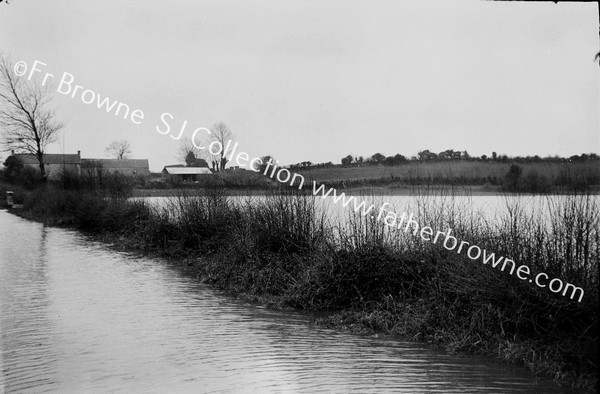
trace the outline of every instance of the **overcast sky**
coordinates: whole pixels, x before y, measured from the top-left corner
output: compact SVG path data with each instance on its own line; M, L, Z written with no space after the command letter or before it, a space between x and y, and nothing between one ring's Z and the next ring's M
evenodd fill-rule
M585 152L600 152L599 66L592 61L599 48L597 3L454 1L222 1L115 1L13 0L10 5L0 4L0 50L31 65L35 59L48 64L47 71L59 76L66 71L74 76L76 84L144 111L145 118L140 126L58 93L52 103L66 125L59 141L48 148L53 153L82 151L82 157L105 157L104 149L112 140L125 139L131 142L134 158L149 158L151 170L160 170L164 165L177 163L178 141L155 131L164 111L174 115L173 129L187 119L189 131L223 121L235 132L241 150L253 156L271 154L284 164L306 161L339 163L343 155L403 154L409 157L426 148L436 152L451 148L477 155L496 153L512 155L570 155Z

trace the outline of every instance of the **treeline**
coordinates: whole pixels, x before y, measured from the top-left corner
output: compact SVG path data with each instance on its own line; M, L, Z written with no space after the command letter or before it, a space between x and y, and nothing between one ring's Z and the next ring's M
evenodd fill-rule
M413 161L444 161L453 160L476 161L514 162L519 163L562 162L577 162L596 161L600 160L600 156L595 153L583 153L580 155L573 155L569 157L552 156L542 157L538 155L530 156L509 156L505 154L498 154L492 151L491 155L472 156L466 151L459 151L451 149L436 153L427 149L418 152L415 156L408 157L398 153L398 154L387 156L380 153L376 153L370 156L356 155L350 154L340 159L341 166L380 165L378 164L391 165L396 165ZM292 164L287 167L291 170L300 170L310 168L324 168L337 166L332 162L314 163L310 161L303 161L301 162ZM264 156L262 161L266 162L272 156Z
M313 169L324 168L330 168L335 166L335 165L332 161L321 163L313 163L309 161L303 161L303 162L292 164L288 166L289 169L293 171L294 170L300 170L309 168Z
M567 157L552 156L542 157L538 155L530 156L510 156L493 152L489 156L485 154L478 156L472 156L466 151L461 151L450 149L437 153L431 151L427 149L418 152L415 156L408 157L398 153L398 154L387 156L380 153L376 153L370 156L354 155L350 154L340 159L341 165L345 167L368 165L397 165L409 162L420 161L454 161L458 160L467 161L491 161L505 163L513 162L511 163L574 162L600 161L600 156L595 153L584 153ZM304 161L287 166L291 170L299 170L311 168L324 168L333 167L336 165L331 162L315 164L309 161Z
M477 161L488 161L526 163L555 162L575 162L596 161L600 161L600 156L594 153L574 155L567 158L556 156L541 157L537 155L531 156L518 156L510 157L506 155L499 155L495 152L492 152L491 156L484 155L478 156L472 156L466 151L456 151L452 149L436 153L426 150L419 151L417 155L409 158L401 154L396 154L392 156L386 156L380 153L376 153L369 157L348 155L341 159L341 165L346 166L369 164L377 165L381 164L390 165L395 165L410 161L445 161L454 160Z
M376 153L370 157L356 156L349 155L341 159L342 166L358 165L365 164L382 164L393 165L400 164L408 160L406 157L400 154L395 154L397 155L387 157L380 153Z

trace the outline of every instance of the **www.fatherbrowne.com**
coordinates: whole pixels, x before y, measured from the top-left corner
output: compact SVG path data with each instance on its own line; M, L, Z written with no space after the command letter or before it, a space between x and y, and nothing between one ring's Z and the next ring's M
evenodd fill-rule
M406 233L410 231L415 236L420 236L424 241L428 241L434 244L442 244L444 248L459 254L464 253L471 260L481 260L483 264L489 264L494 268L500 267L502 272L509 268L508 274L513 275L516 271L516 276L521 280L527 280L542 288L547 287L551 292L556 293L562 292L562 296L570 295L571 300L579 294L578 300L580 303L584 295L584 290L569 283L565 283L556 277L548 281L549 277L546 273L539 273L534 277L527 265L521 265L517 267L516 262L502 255L496 259L496 255L466 241L460 240L451 235L452 229L445 231L435 231L429 226L421 226L411 213L404 212L400 215L388 209L389 203L383 203L377 210L374 204L369 205L364 201L358 203L356 197L352 196L348 197L343 193L338 194L335 188L326 189L325 185L318 186L313 180L313 195L325 199L331 196L335 204L342 203L343 208L350 207L356 212L363 216L370 216L378 221L382 220L385 225L402 231Z

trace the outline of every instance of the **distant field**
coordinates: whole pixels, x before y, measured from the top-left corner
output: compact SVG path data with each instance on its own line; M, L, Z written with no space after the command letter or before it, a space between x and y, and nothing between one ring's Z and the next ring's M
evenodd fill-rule
M383 181L387 179L391 182L410 183L412 181L425 181L429 180L433 183L442 180L447 181L458 180L463 183L482 184L488 182L492 184L498 184L502 182L512 163L508 162L489 161L485 162L479 161L433 161L431 162L410 162L396 166L376 165L365 165L361 167L347 167L337 166L329 168L298 170L297 172L302 175L308 180L314 180L320 182L340 182L349 181L354 182L379 180ZM551 182L566 174L600 174L600 161L589 161L587 162L553 162L517 163L523 170L523 176L533 173L545 176Z
M289 170L304 177L305 187L315 181L337 188L361 190L365 188L383 193L414 193L413 187L428 186L450 187L461 186L469 187L471 192L494 193L503 191L532 193L561 192L600 192L600 161L570 162L532 162L470 161L412 161L393 166L383 165L341 166L298 168ZM201 179L197 182L151 182L140 188L149 189L224 187L230 190L276 190L283 184L259 172L247 170L226 170ZM516 178L507 177L512 164L517 164L521 171Z

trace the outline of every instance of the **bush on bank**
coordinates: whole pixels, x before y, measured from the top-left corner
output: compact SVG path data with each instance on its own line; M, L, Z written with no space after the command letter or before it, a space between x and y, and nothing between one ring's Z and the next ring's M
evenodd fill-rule
M202 196L185 190L162 206L151 206L145 200L127 200L122 193L103 188L66 190L51 185L28 193L25 198L25 215L54 224L78 228L133 249L177 258L192 266L203 280L232 293L241 293L284 306L307 309L338 311L321 323L406 336L438 344L450 350L491 354L506 360L523 363L536 373L579 387L592 387L597 378L598 324L598 259L600 255L600 224L598 204L589 196L548 197L549 214L529 213L516 201L507 201L507 214L491 222L449 197L434 200L426 193L417 199L413 211L423 225L446 229L449 224L457 236L481 247L526 263L535 272L544 272L585 289L585 297L581 303L536 287L513 276L412 236L392 231L380 222L351 213L342 225L325 212L313 197L290 192L282 195L272 195L256 202L235 202L220 189L212 189Z

